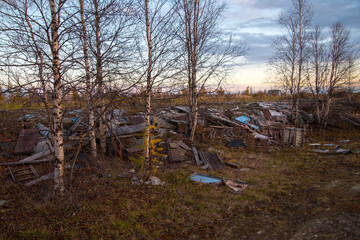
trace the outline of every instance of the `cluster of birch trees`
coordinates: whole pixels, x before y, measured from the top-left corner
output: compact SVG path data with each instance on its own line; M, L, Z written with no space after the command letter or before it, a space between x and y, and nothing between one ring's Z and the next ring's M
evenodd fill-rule
M355 85L358 80L358 74L356 74L359 55L359 47L355 44L351 42L350 31L340 22L336 22L329 26L323 27L312 23L314 13L311 5L308 0L292 0L292 5L290 9L279 17L278 22L284 29L285 34L275 39L273 44L275 52L269 61L270 67L274 71L276 83L285 88L290 95L290 103L294 125L298 124L299 99L302 92L306 91L311 92L315 102L315 116L320 126L326 126L329 116L330 108L336 88L347 86L350 98Z
M99 152L106 153L106 129L108 125L105 115L115 103L104 99L114 98L139 86L146 88L146 108L145 157L147 164L151 167L151 158L149 148L150 135L149 130L151 112L152 92L155 86L188 85L188 95L190 112L187 132L190 139L194 140L197 118L197 106L200 90L209 82L219 82L225 77L229 66L234 66L238 59L247 52L244 44L234 44L231 36L224 34L220 27L221 19L225 6L224 2L213 0L37 0L2 0L0 4L0 55L1 85L6 86L5 81L11 81L13 87L25 94L30 92L39 96L48 115L54 151L54 186L55 192L63 195L65 190L64 169L65 159L62 121L64 114L64 99L68 93L68 89L82 89L86 97L86 121L88 128L86 132L92 156L96 157ZM98 147L95 135L97 129L99 133L100 143ZM98 130L95 122L98 118Z

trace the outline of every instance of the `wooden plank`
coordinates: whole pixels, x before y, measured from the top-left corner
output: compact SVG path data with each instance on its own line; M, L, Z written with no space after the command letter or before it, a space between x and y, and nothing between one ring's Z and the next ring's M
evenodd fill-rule
M0 163L0 166L14 166L18 165L33 164L38 164L42 163L51 162L54 160L52 159L44 159L40 160L36 160L24 162L10 162Z
M195 147L192 147L192 149L195 159L196 163L198 166L201 165L197 150Z
M53 177L53 173L49 173L45 175L44 175L41 177L29 182L24 185L28 186L31 186L37 183L45 180L52 179Z
M18 162L23 162L21 163L32 161L37 159L41 157L43 157L52 153L51 152L50 150L46 150L48 151L38 153L31 156L23 159Z
M8 170L13 181L15 182L16 180L14 175L10 167L8 167Z
M37 172L33 166L31 165L29 165L30 169L34 176L35 177L39 177L39 176Z
M213 170L219 170L225 168L225 166L221 159L219 157L215 152L199 152L199 155L204 162L208 164L210 169Z

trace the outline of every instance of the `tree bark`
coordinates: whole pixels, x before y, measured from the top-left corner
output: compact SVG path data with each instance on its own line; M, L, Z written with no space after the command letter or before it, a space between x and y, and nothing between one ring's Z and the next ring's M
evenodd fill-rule
M152 163L150 153L150 139L151 141L150 132L150 128L151 122L150 124L151 112L151 104L152 82L152 62L153 64L152 55L152 44L150 28L149 13L149 0L145 0L146 16L146 33L148 49L148 59L147 78L146 99L146 122L145 143L145 160L144 167L146 163L147 165L148 163L150 169L152 169Z
M51 35L52 41L51 45L52 57L52 65L54 77L54 90L55 96L53 104L54 133L53 142L55 155L54 174L54 192L63 196L65 191L64 176L64 155L63 142L62 119L62 84L60 72L59 47L58 28L59 28L60 12L61 3L60 2L57 10L56 8L54 0L49 0L50 7L52 20L51 21Z
M97 156L97 151L96 142L95 131L94 114L92 104L92 90L91 85L90 70L88 53L87 32L85 23L84 12L84 0L79 0L80 8L81 20L82 28L83 50L84 54L86 82L86 94L88 115L89 129L88 127L89 135L90 148L91 156L94 158L98 157Z
M100 16L98 10L98 2L97 0L93 0L94 5L95 9L95 21L96 43L96 80L98 87L98 94L101 99L100 100L100 117L99 121L100 143L100 147L102 152L105 153L106 151L106 130L105 125L106 117L105 110L104 87L103 83L102 66L101 45L100 36Z

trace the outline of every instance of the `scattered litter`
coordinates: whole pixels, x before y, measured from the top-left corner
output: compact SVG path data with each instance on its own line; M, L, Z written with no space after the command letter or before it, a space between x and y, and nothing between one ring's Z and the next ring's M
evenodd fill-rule
M241 139L236 139L234 140L229 140L226 142L226 146L232 148L244 147L246 146L243 140Z
M31 165L28 165L24 166L16 166L12 167L8 166L8 170L11 178L14 182L19 182L28 180L36 178L39 176L37 172L33 166Z
M250 123L251 122L251 118L245 116L241 116L234 119L236 120L247 125L256 130L260 129L259 128L259 127L255 125Z
M351 141L348 139L344 140L341 140L340 143L346 143Z
M287 128L284 129L283 138L283 144L288 145L290 145L296 147L300 147L304 144L305 134L305 129L287 127Z
M42 136L46 138L50 138L51 139L50 129L42 124L40 123L38 123L37 126L37 128L39 132Z
M225 162L224 161L225 165L235 168L240 168L240 165L239 165L235 163L229 162Z
M197 150L195 147L192 147L193 154L195 159L195 161L198 166L201 165Z
M225 184L229 187L236 193L238 193L244 190L248 185L248 184L239 180L227 180L226 179Z
M308 145L312 146L321 146L321 144L317 143L312 143Z
M258 133L253 133L254 138L256 139L265 140L269 140L269 137L266 136Z
M209 165L207 164L205 164L205 165L201 167L201 168L205 170L209 169Z
M328 149L323 150L321 149L313 149L314 152L319 153L328 153L331 151Z
M351 150L350 149L336 148L334 150L335 153L343 154L347 154L351 153Z
M223 178L215 176L203 174L198 173L194 173L190 175L190 178L191 180L203 183L214 184L218 184L222 182L223 180Z
M165 183L160 180L160 179L155 176L151 176L150 178L149 176L149 181L146 181L145 184L149 184L157 186L158 185L164 185Z
M0 207L2 207L11 202L10 200L0 200Z
M22 129L20 132L19 136L14 152L14 154L24 154L33 152L36 142L37 142L38 132L36 128L31 128L27 129Z
M323 146L334 146L334 144L323 144Z
M249 168L243 168L239 169L239 171L249 171L251 169Z
M217 152L199 152L200 159L205 163L208 164L210 169L213 170L220 170L226 167L220 158L216 153Z
M53 173L49 173L41 177L29 182L25 184L27 186L31 186L39 182L46 180L53 179Z
M0 156L6 158L11 158L11 155L4 151L0 153Z

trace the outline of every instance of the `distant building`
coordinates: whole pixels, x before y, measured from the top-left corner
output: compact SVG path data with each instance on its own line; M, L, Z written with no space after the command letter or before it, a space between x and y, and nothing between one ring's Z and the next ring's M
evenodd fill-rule
M272 96L281 96L282 93L281 90L277 90L275 89L273 90L269 90L267 91L267 95Z

